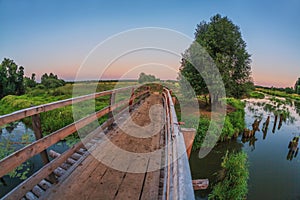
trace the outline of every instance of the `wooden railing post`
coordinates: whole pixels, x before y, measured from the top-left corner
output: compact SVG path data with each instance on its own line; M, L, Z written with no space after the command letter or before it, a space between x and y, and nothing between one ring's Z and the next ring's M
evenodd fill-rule
M135 98L134 93L134 88L132 88L131 95L129 102L129 112L131 112L133 108L133 103Z
M32 116L32 124L33 130L37 141L43 137L42 132L41 125L40 114L36 114ZM40 153L40 154L42 161L44 165L48 164L50 161L47 152L47 150L45 150ZM51 173L48 178L50 182L51 181L53 183L57 182L55 175L52 173Z
M112 107L115 102L115 92L112 92L110 95L110 100L109 104L110 108L112 108ZM113 113L112 109L110 109L110 112L108 114L108 119L112 119L113 117ZM113 128L113 124L114 124L112 120L112 123L108 125L108 130L112 130Z

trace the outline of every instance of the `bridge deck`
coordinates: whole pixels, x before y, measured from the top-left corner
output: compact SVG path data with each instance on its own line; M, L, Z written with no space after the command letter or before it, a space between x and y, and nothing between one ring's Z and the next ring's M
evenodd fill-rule
M159 194L160 174L160 170L147 172L153 164L160 165L161 159L144 158L139 158L139 154L135 155L137 159L128 158L126 163L122 162L122 168L127 168L129 172L119 171L102 163L92 155L99 155L102 159L106 158L106 163L111 163L111 165L116 166L119 164L120 156L118 153L113 153L113 149L107 148L107 143L103 142L98 144L91 154L65 179L49 190L45 196L46 199L157 199ZM111 142L120 148L127 151L137 153L143 153L152 152L160 148L161 135L159 130L163 123L162 110L149 108L155 104L161 104L161 95L151 95L135 110L131 113L131 118L135 124L142 126L148 126L148 130L152 130L144 133L151 137L142 138L138 138L131 135L138 135L140 134L140 129L125 121L124 126L117 126L106 134L110 139ZM143 173L130 173L138 166ZM149 115L149 110L151 114L151 121ZM130 128L130 136L128 134Z

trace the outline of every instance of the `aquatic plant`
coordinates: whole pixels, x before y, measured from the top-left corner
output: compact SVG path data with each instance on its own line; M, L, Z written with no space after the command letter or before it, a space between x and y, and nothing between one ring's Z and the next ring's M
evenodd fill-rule
M17 150L15 145L12 145L11 141L12 139L11 135L10 137L6 138L1 138L0 149L0 160L6 157ZM20 180L24 180L27 178L27 174L28 174L30 170L29 166L29 162L25 162L16 168L11 171L11 172L7 174L10 178L19 178ZM29 140L29 134L26 134L26 132L19 143L27 143ZM3 178L1 182L0 180L0 185L5 183L4 179Z

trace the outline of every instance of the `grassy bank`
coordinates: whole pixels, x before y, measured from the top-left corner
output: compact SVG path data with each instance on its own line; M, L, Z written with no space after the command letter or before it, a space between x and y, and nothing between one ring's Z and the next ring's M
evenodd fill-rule
M212 191L210 195L209 194L209 199L216 200L239 199L245 199L248 191L248 183L247 183L249 176L248 163L247 158L247 154L243 152L229 154L228 151L225 156L221 165L223 170L219 174L221 181L214 186Z
M200 119L192 115L185 117L181 120L185 122L185 127L197 128L197 133L193 145L193 150L196 150L202 147L209 147L216 144L204 143L204 139L210 126L211 126L210 133L210 137L214 137L221 142L232 139L233 137L237 137L245 128L245 122L244 118L245 114L244 107L245 107L245 103L237 99L231 98L227 98L226 101L228 106L228 111L225 118L224 124L222 130L215 121L211 121L210 116L201 116ZM198 127L196 126L199 121Z

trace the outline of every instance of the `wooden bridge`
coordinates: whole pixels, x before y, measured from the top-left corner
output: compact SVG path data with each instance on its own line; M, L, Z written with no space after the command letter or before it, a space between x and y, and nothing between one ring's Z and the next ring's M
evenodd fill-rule
M9 123L28 117L32 117L32 123L36 138L34 142L17 151L0 161L0 177L2 177L35 155L40 153L44 166L2 198L5 199L128 199L194 199L194 195L186 148L191 146L194 135L194 130L182 129L179 125L170 91L165 87L162 92L151 92L149 87L132 86L83 96L33 107L22 110L0 117L0 126ZM52 110L109 95L112 103L117 93L131 91L131 97L113 104L102 109L44 137L42 136L40 114ZM108 120L91 132L79 142L62 154L49 150L48 148L84 127L97 120L104 115L109 115ZM148 126L147 131L141 133L139 129L134 127L127 121L130 120L141 127ZM135 156L127 156L115 150L116 146ZM135 134L144 134L143 137L135 137ZM155 104L158 109L151 109ZM112 112L118 113L113 116ZM125 112L129 108L130 112ZM155 157L152 152L156 152Z

